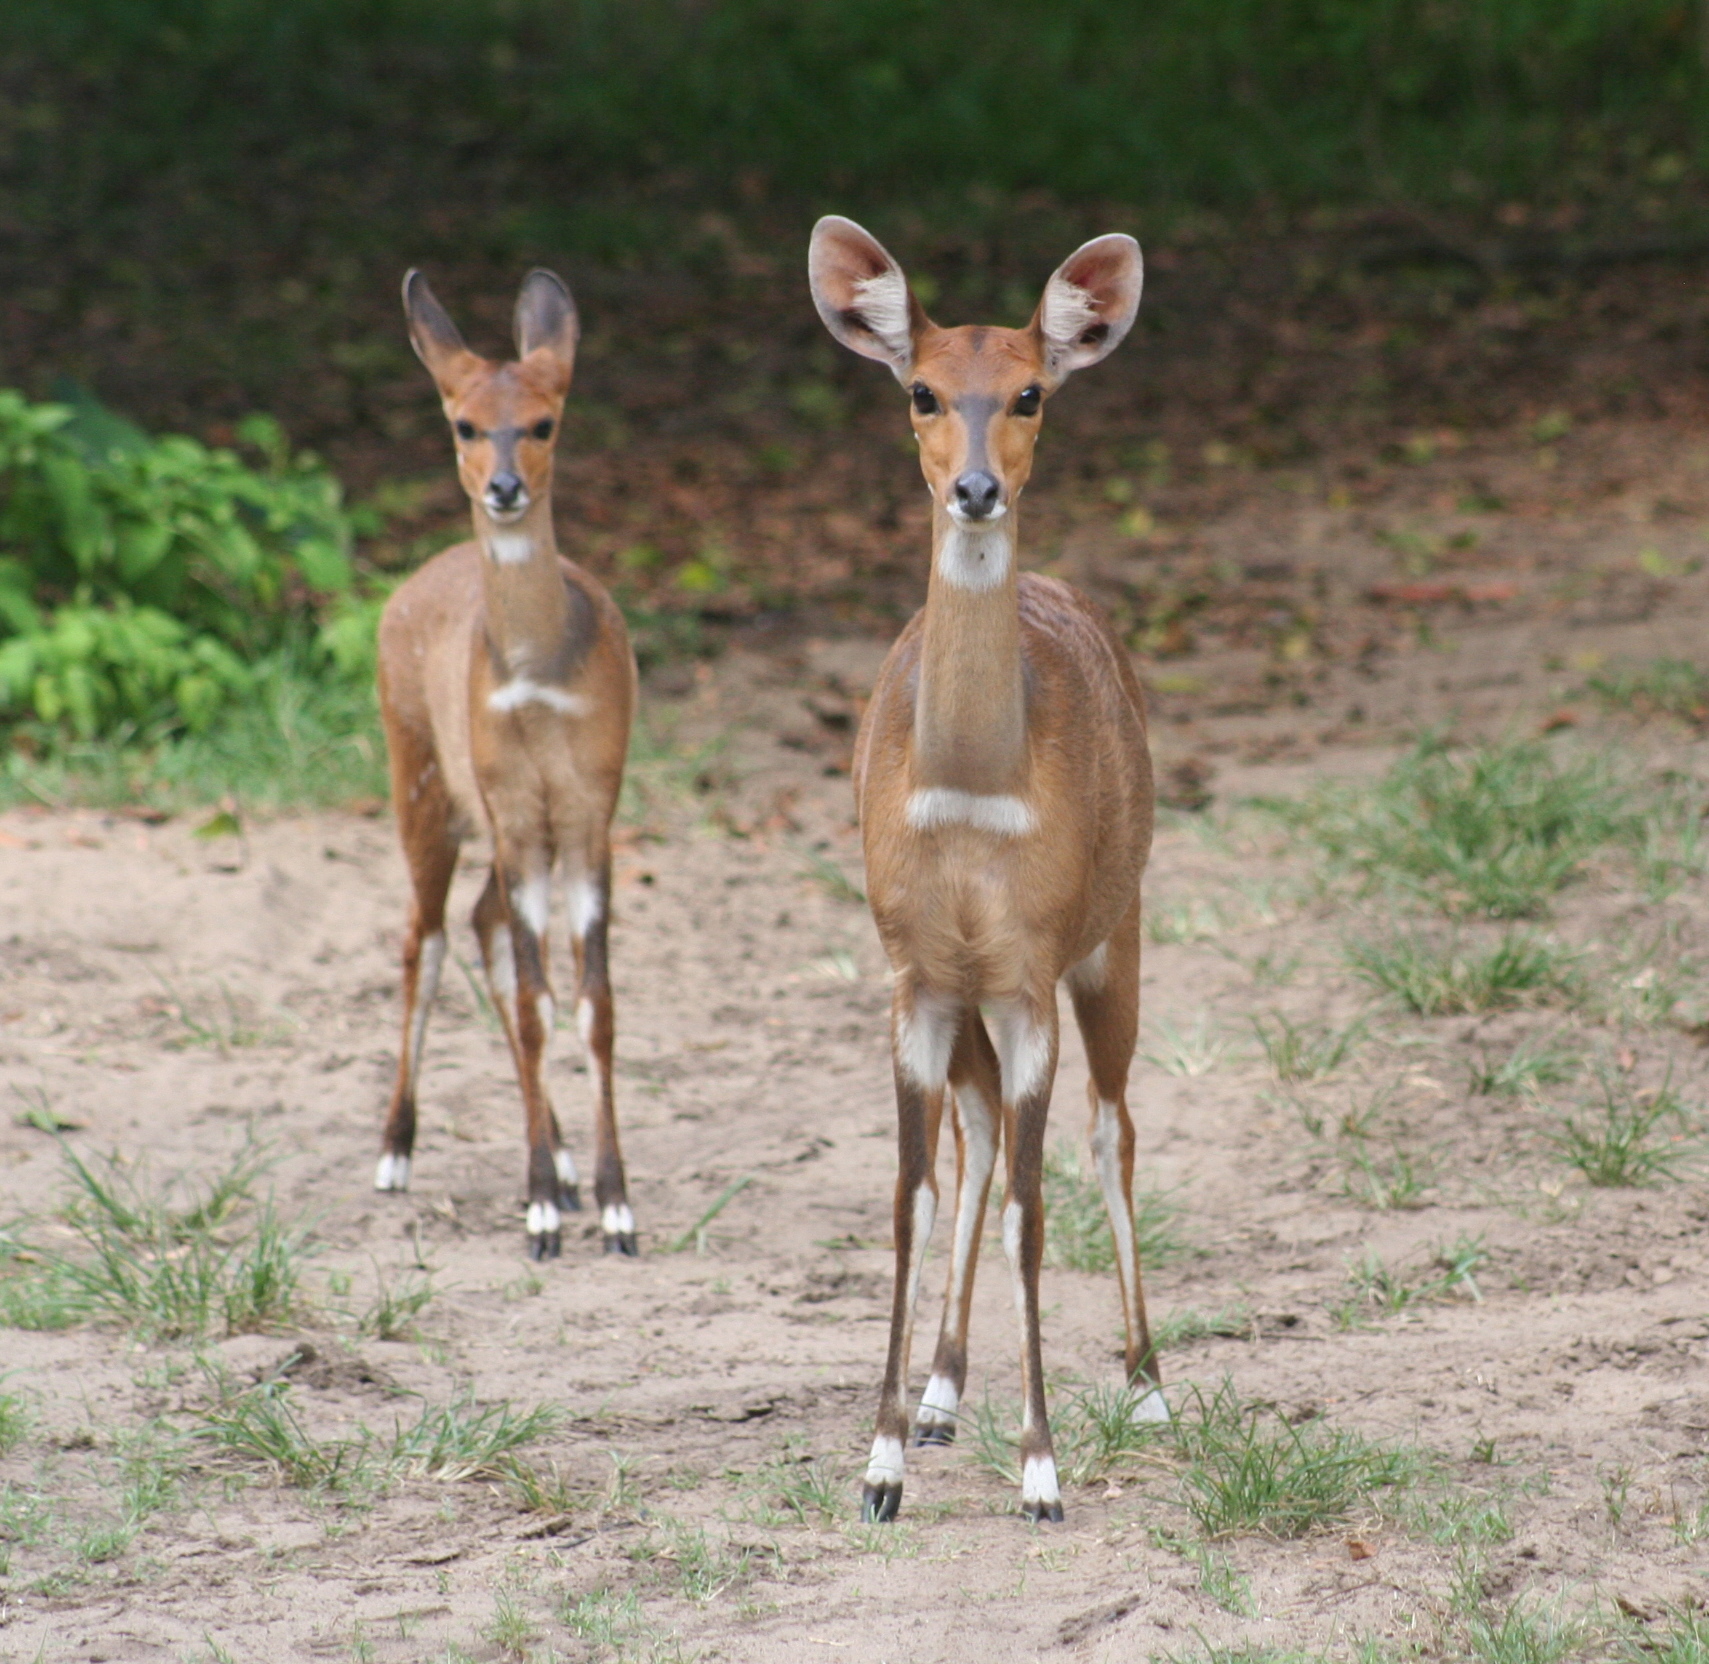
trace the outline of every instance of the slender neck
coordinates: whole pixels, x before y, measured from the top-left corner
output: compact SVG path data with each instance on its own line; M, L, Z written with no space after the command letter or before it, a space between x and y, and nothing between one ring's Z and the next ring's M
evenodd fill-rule
M474 529L483 554L482 573L487 640L503 666L513 675L543 670L557 655L569 619L569 598L559 569L549 494L543 491L518 521L496 524L477 503L473 508Z
M932 565L924 614L922 654L914 726L916 784L984 794L1013 793L1023 785L1027 766L1025 707L1020 645L1014 508L993 525L959 526L940 506L934 509Z

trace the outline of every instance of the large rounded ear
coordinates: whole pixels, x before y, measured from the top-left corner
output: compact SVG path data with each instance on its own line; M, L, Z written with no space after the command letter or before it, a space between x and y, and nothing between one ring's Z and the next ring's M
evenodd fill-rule
M814 226L809 249L809 281L815 305L829 332L852 351L889 365L900 381L906 381L913 362L915 338L930 325L898 264L875 238L854 222L840 216L824 216Z
M569 289L557 275L544 269L534 269L524 279L517 298L514 317L514 337L519 356L526 359L536 353L546 353L556 362L564 388L568 386L579 335L579 317Z
M411 269L403 280L403 301L412 345L418 357L431 373L442 394L452 392L480 362L467 348L459 331L430 289L427 281L419 270Z
M1143 282L1143 262L1138 242L1124 234L1108 234L1087 242L1074 252L1048 280L1032 324L1042 339L1047 369L1057 381L1104 358L1120 343L1132 325L1138 309Z

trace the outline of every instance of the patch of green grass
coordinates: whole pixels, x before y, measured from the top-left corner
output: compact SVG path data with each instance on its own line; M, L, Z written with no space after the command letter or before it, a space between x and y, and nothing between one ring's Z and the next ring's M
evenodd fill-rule
M1056 1144L1046 1150L1043 1177L1046 1224L1045 1256L1049 1264L1082 1271L1104 1273L1115 1270L1115 1243L1102 1193L1095 1177L1083 1170L1077 1157ZM1135 1235L1141 1265L1156 1265L1179 1259L1194 1251L1178 1227L1178 1211L1163 1192L1138 1189L1133 1200Z
M710 1602L747 1577L752 1557L752 1549L738 1547L709 1535L705 1528L680 1521L669 1521L665 1526L663 1547L655 1545L655 1555L674 1565L680 1591L688 1599L699 1604Z
M1243 1402L1228 1381L1213 1395L1195 1387L1175 1406L1174 1439L1184 1463L1179 1482L1181 1499L1206 1540L1253 1532L1287 1538L1346 1521L1378 1504L1379 1498L1411 1483L1423 1468L1418 1452L1385 1445L1312 1419L1293 1426L1265 1405Z
M1263 1047L1276 1080L1289 1084L1315 1080L1332 1073L1351 1057L1366 1036L1366 1023L1360 1018L1340 1028L1327 1024L1293 1023L1280 1012L1272 1012L1269 1020L1253 1018L1253 1027Z
M1514 1530L1505 1496L1468 1489L1446 1487L1435 1494L1414 1499L1406 1509L1406 1519L1410 1528L1433 1541L1445 1545L1502 1543L1511 1540Z
M1052 1438L1059 1473L1064 1483L1082 1485L1126 1475L1166 1459L1170 1448L1169 1424L1142 1419L1138 1412L1145 1393L1120 1384L1098 1384L1061 1397L1051 1413ZM987 1395L977 1406L963 1409L963 1426L975 1463L1011 1485L1020 1484L1020 1415L1015 1404L996 1405Z
M376 1493L403 1474L452 1481L487 1475L503 1480L511 1477L505 1461L511 1453L551 1431L562 1420L562 1409L547 1404L519 1414L508 1402L479 1407L466 1395L441 1406L426 1406L413 1426L397 1426L389 1439L360 1424L352 1435L317 1439L304 1427L291 1402L287 1383L266 1383L237 1393L222 1390L214 1403L201 1411L198 1436L239 1462L266 1467L288 1484L309 1490L358 1495Z
M1450 916L1519 919L1540 916L1594 855L1613 845L1633 850L1644 840L1646 815L1654 809L1607 759L1596 755L1563 758L1543 742L1515 741L1451 752L1439 740L1427 739L1394 765L1374 789L1325 788L1289 812L1337 864L1359 876L1366 888L1396 888L1426 901Z
M501 1586L494 1591L494 1614L483 1630L484 1637L508 1656L521 1657L538 1632L537 1625L527 1611L517 1591Z
M1545 1039L1522 1042L1504 1057L1494 1058L1486 1051L1469 1066L1469 1090L1479 1096L1518 1096L1534 1094L1539 1087L1564 1083L1574 1078L1584 1065L1579 1053Z
M761 1524L827 1525L837 1523L847 1511L851 1491L849 1479L831 1458L788 1449L783 1454L742 1479L751 1517Z
M1254 1333L1254 1315L1246 1304L1237 1303L1210 1311L1188 1308L1172 1312L1152 1325L1153 1346L1161 1353L1203 1338L1251 1338Z
M1587 678L1586 688L1605 704L1644 717L1663 715L1673 717L1700 728L1709 722L1709 672L1685 660L1662 658L1644 665L1612 670Z
M495 1469L512 1499L525 1511L550 1516L568 1514L590 1505L592 1499L586 1491L573 1486L564 1479L554 1460L548 1473L510 1454L495 1463Z
M1429 1251L1420 1264L1388 1265L1370 1249L1348 1267L1348 1278L1356 1291L1351 1299L1331 1309L1338 1328L1355 1328L1372 1316L1393 1316L1421 1304L1456 1298L1482 1299L1474 1273L1490 1259L1481 1239L1462 1234L1453 1244Z
M1624 1656L1635 1664L1642 1660L1650 1664L1709 1664L1709 1614L1693 1607L1680 1607L1667 1612L1665 1627L1658 1631L1653 1628L1631 1635L1623 1649Z
M1143 1058L1168 1074L1176 1077L1195 1078L1211 1073L1223 1062L1231 1047L1228 1039L1217 1033L1209 1013L1201 1013L1190 1025L1182 1026L1163 1018L1154 1024L1151 1048L1141 1052Z
M1148 940L1160 946L1193 944L1211 940L1225 931L1226 921L1221 910L1215 903L1207 900L1184 898L1156 903L1145 908L1143 914L1144 926Z
M1416 1014L1428 1017L1493 1011L1555 999L1576 999L1584 989L1578 954L1553 940L1525 931L1509 931L1487 950L1467 946L1456 940L1444 944L1418 934L1397 934L1384 939L1350 943L1346 955L1356 976L1396 998Z
M254 692L223 710L206 730L153 741L130 732L92 741L68 741L39 758L12 751L0 766L0 805L35 802L61 807L115 808L137 802L178 813L230 798L250 811L344 804L387 796L386 754L372 688L289 655L256 666Z
M62 1146L70 1186L61 1214L79 1243L69 1254L37 1245L25 1246L14 1230L8 1275L0 1284L0 1312L15 1326L66 1327L81 1321L107 1322L155 1338L190 1338L267 1329L288 1320L298 1305L301 1262L309 1247L305 1232L283 1226L268 1203L253 1204L250 1190L265 1161L259 1152L247 1145L225 1170L202 1185L185 1176L152 1186L144 1170L129 1171L116 1158L87 1162Z
M1597 1068L1597 1094L1578 1115L1564 1115L1549 1137L1560 1158L1579 1171L1591 1186L1613 1188L1652 1186L1675 1178L1701 1157L1700 1118L1685 1107L1668 1082L1653 1090L1638 1091L1628 1077L1602 1063Z
M579 1594L566 1594L558 1608L559 1621L576 1637L599 1649L607 1649L622 1655L630 1642L645 1626L638 1596L632 1590L619 1594L607 1588Z
M392 1282L377 1272L377 1292L375 1300L357 1319L358 1331L382 1340L408 1339L414 1335L414 1319L434 1298L431 1275L411 1267L405 1269L398 1281Z
M1465 1643L1478 1664L1554 1664L1584 1652L1594 1639L1594 1627L1584 1615L1567 1613L1559 1603L1520 1599L1495 1612L1478 1609L1464 1619L1463 1630Z

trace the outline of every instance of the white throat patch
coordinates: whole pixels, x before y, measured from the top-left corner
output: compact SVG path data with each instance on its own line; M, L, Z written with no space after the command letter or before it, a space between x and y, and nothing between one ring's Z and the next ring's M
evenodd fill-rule
M536 544L527 534L492 531L487 535L486 546L492 558L501 565L518 565L526 562L534 555Z
M977 524L953 523L938 549L935 565L938 576L946 583L958 589L980 592L996 589L1008 579L1013 563L1013 544L1008 528L987 520Z

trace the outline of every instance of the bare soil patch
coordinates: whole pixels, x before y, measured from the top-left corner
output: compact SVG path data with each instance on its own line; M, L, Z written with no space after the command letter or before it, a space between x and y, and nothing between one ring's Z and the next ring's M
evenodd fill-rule
M414 1191L394 1199L368 1189L393 1050L405 880L384 818L290 817L203 839L192 822L13 812L0 825L0 1210L39 1251L81 1253L61 1217L69 1150L148 1184L184 1172L209 1182L256 1142L269 1162L252 1187L305 1240L293 1308L251 1332L173 1336L102 1321L6 1332L5 1390L21 1418L0 1461L1 1652L42 1659L635 1657L1115 1660L1247 1645L1344 1654L1360 1636L1438 1656L1477 1653L1468 1623L1555 1600L1601 1625L1657 1623L1701 1591L1709 1396L1709 1198L1692 1160L1706 1102L1703 876L1647 887L1614 855L1592 861L1529 929L1578 957L1581 993L1423 1017L1359 980L1346 944L1451 929L1437 914L1334 876L1310 838L1249 799L1298 799L1324 777L1371 783L1421 726L1469 738L1542 733L1701 795L1709 759L1693 722L1609 708L1586 688L1611 667L1701 655L1709 454L1679 425L1611 421L1561 437L1420 450L1370 502L1302 496L1271 480L1204 510L1191 559L1222 572L1226 628L1183 612L1184 638L1150 644L1155 753L1184 808L1165 818L1151 866L1143 1039L1134 1084L1144 1187L1163 1191L1181 1248L1147 1278L1178 1405L1225 1382L1287 1423L1429 1453L1409 1485L1376 1489L1324 1529L1199 1541L1168 1450L1127 1451L1070 1492L1063 1528L1027 1529L974 1438L911 1455L904 1519L892 1530L856 1525L856 1488L884 1347L893 1153L884 970L864 909L845 772L852 723L885 643L873 633L749 640L713 664L656 681L624 823L615 936L620 1114L644 1253L635 1264L600 1257L594 1220L544 1268L522 1257L520 1112L508 1057L474 987L472 938L459 936L431 1033ZM1633 1103L1675 1093L1678 1173L1649 1187L1592 1188L1560 1152L1562 1119L1595 1107L1596 1064ZM1046 1343L1059 1411L1120 1367L1111 1279L1059 1263L1046 1269ZM970 1403L1008 1416L1019 1376L1002 1255L989 1252L978 1296ZM554 1406L557 1423L509 1452L457 1463L427 1451L424 1416L474 1416ZM331 1479L210 1433L264 1402L287 1407L305 1446L368 1465ZM1356 1036L1323 1076L1280 1080L1252 1022ZM1530 1092L1474 1091L1476 1071L1551 1044L1589 1061ZM1088 540L1059 558L1096 588L1119 558L1167 571L1166 550ZM1085 1066L1067 1037L1052 1139L1079 1146ZM578 1154L588 1106L565 1031L552 1079ZM212 1240L236 1246L257 1216L237 1208ZM480 876L472 856L454 903L465 916ZM1507 927L1472 920L1473 947Z

